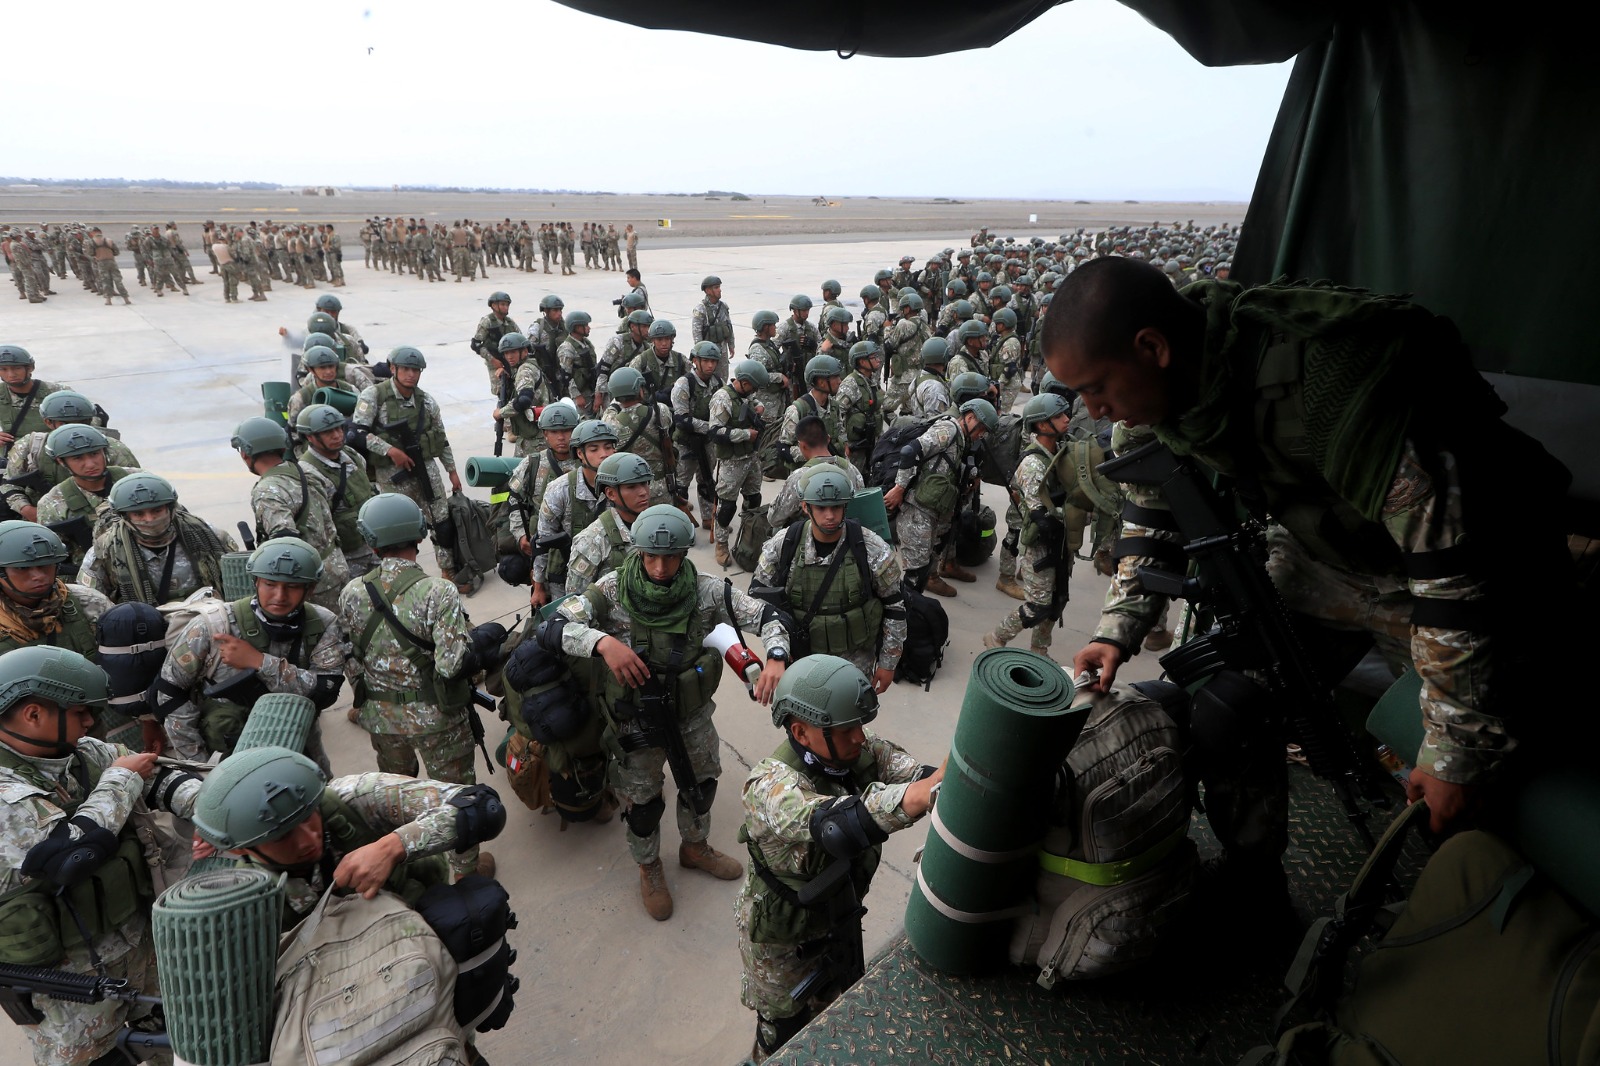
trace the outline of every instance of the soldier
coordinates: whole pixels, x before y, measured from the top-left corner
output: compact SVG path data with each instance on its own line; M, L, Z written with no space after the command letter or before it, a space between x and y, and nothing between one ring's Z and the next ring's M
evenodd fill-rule
M26 520L37 520L37 502L51 487L70 476L65 466L48 461L43 451L49 431L66 424L90 425L104 414L82 394L63 388L44 397L37 407L46 429L25 434L10 446L4 469L5 503ZM130 469L139 466L138 460L123 442L108 433L108 463Z
M629 365L636 357L652 348L647 332L653 321L653 315L647 310L636 308L627 312L601 356L596 368L595 405L593 417L598 417L608 401L610 390L609 377L615 369Z
M36 523L13 520L0 523L0 653L37 645L68 648L92 660L98 660L98 645L95 628L101 616L113 606L109 599L92 589L60 580L57 568L68 561L67 547L54 532Z
M489 312L480 319L470 343L470 348L482 358L489 374L491 394L498 397L500 392L498 382L503 369L495 354L500 351L499 342L507 333L520 332L520 327L509 316L511 297L506 292L498 291L488 297Z
M145 247L151 266L151 286L157 296L164 296L163 287L180 291L187 297L187 281L179 269L173 255L174 250L168 236L162 233L159 226L151 226L147 232Z
M922 419L936 417L945 413L951 407L951 398L944 372L948 357L948 344L943 338L931 337L922 343L919 361L920 369L912 382L907 399L907 413L912 417Z
M191 816L201 780L186 770L156 763L156 752L138 753L88 736L111 694L105 672L79 654L62 648L32 647L0 655L0 728L6 743L0 750L0 786L7 800L0 812L0 897L9 941L19 946L8 953L7 962L127 981L129 989L148 996L160 995L148 916L154 896L134 815L137 803L184 818ZM42 1020L25 1028L36 1066L87 1066L126 1060L117 1043L125 1023L139 1026L150 1017L150 1006L114 998L83 1004L39 995L31 1004Z
M887 323L887 316L882 308L883 292L877 284L869 284L862 287L859 294L863 302L860 336L862 340L870 340L881 347Z
M1070 405L1062 396L1044 393L1029 400L1023 411L1023 424L1034 438L1024 450L1011 481L1010 492L1021 521L1015 580L1023 593L1023 604L1010 612L992 632L983 636L984 647L1004 647L1024 629L1032 629L1031 651L1049 657L1054 624L1067 600L1073 555L1066 545L1066 526L1059 501L1066 495L1053 470L1055 455L1065 438L1070 420Z
M599 409L597 405L597 358L590 336L592 328L592 315L583 311L576 311L566 318L567 335L561 339L555 350L555 366L559 369L562 387L559 392L572 400L582 417L593 417Z
M607 269L616 270L622 269L621 263L620 238L613 224L608 224L605 239L605 246Z
M95 272L97 289L104 298L106 305L111 305L113 295L120 295L126 305L131 302L116 261L118 250L116 244L105 237L98 226L90 230L88 242L91 251L93 268Z
M851 462L863 479L867 474L872 452L882 429L882 395L876 381L882 364L881 349L874 340L864 339L853 344L848 352L851 370L844 378L832 402L843 430Z
M350 573L340 546L330 501L331 486L308 461L294 459L287 432L275 420L256 416L239 423L229 443L257 480L250 490L257 544L280 537L296 537L313 545L323 561L322 578L311 598L320 605L333 609Z
M754 395L762 411L762 429L757 449L758 459L764 476L776 477L776 445L783 412L791 398L790 381L784 372L785 358L775 338L779 325L779 318L776 312L765 310L756 312L752 319L753 338L745 358L760 363L766 372L768 384Z
M542 498L549 483L572 469L574 461L572 446L573 435L581 420L574 406L567 402L557 402L543 407L538 418L544 446L539 453L527 455L514 471L507 484L508 491L526 502L526 508L531 512ZM522 530L517 536L525 536L527 529L525 521L520 523ZM605 425L592 419L597 427ZM607 425L605 430L615 436Z
M475 783L472 677L483 668L482 656L500 643L504 630L492 622L468 631L458 592L448 581L428 576L417 563L418 547L428 528L423 512L410 497L383 492L363 505L357 520L363 537L380 557L379 569L349 584L341 594L338 622L350 640L355 663L358 722L368 732L380 772L417 776L420 758L432 778L469 785ZM449 861L457 874L472 872L478 863L475 853L454 853Z
M775 609L764 606L722 580L698 574L687 556L696 532L687 518L671 507L656 506L641 514L631 530L634 547L618 571L605 575L581 597L568 599L539 633L540 644L572 656L604 659L603 705L622 752L613 769L612 786L623 801L629 851L640 870L641 897L647 913L659 922L671 917L673 906L660 861L660 821L664 812L663 769L673 751L681 866L702 870L721 880L738 879L743 866L709 845L710 814L721 769L713 699L722 671L722 654L702 647L703 637L721 622L758 631L767 650L766 663L752 693L763 704L769 702L788 658L788 637Z
M203 284L194 274L192 261L175 221L170 221L164 234L171 249L176 275L181 282L198 285Z
M819 353L833 356L842 363L846 360L848 351L856 339L848 328L853 320L849 310L841 306L834 306L826 309L822 315L823 326L819 348Z
M361 391L345 379L345 368L334 349L326 345L318 344L307 347L299 359L307 372L303 381L287 401L285 418L289 426L295 426L302 410L314 404L316 393L324 388L346 394L352 408ZM322 334L313 334L312 337L327 337Z
M1001 385L999 411L1011 414L1022 387L1025 369L1025 352L1016 331L1017 313L1009 307L1002 307L993 313L992 322L996 335L989 362L988 377Z
M569 332L564 319L564 303L558 295L550 294L542 298L539 304L540 315L528 335L534 357L538 362L541 371L557 395L561 394L556 354Z
M326 780L324 772L307 756L279 747L258 747L228 757L209 774L194 807L194 829L202 842L272 873L286 875L285 932L307 916L331 887L346 888L372 900L382 888L415 900L426 887L450 882L449 853L472 850L501 833L506 813L495 791L487 785L464 785L383 773L365 773ZM479 854L477 871L493 876L493 858L486 852ZM282 801L264 805L262 796L283 797Z
M674 382L689 371L688 360L675 350L676 328L667 319L654 319L647 332L652 348L639 354L628 364L641 373L647 393L658 403L669 403Z
M906 255L901 257L898 263L898 269L892 274L891 283L895 289L903 294L905 290L916 291L914 273L911 268L915 261L913 256Z
M725 385L716 372L716 365L724 358L721 349L712 341L699 341L692 347L690 372L675 380L671 389L671 407L673 414L673 438L678 456L676 473L677 505L692 515L689 499L691 481L697 485L702 529L712 530L716 496L710 449L712 431L710 408L713 395Z
M563 275L575 275L574 262L575 242L572 228L570 223L563 223L558 233L562 270Z
M931 334L930 327L920 315L923 300L914 292L901 293L898 302L900 315L888 332L884 342L884 348L890 359L888 370L889 379L886 392L885 405L887 411L904 413L909 407L908 396L910 385L916 373L915 361L923 343Z
M819 468L834 469L843 474L851 484L852 492L860 491L865 487L862 476L850 461L833 453L825 424L817 417L811 416L801 420L796 429L796 443L804 462L787 477L771 506L769 520L774 530L782 530L801 518L805 484Z
M48 285L41 285L39 281L39 271L34 254L21 234L13 231L6 246L11 263L12 280L19 292L19 299L25 299L31 303L42 303L47 301Z
M638 295L642 301L641 307L647 311L651 311L649 300L648 290L642 281L642 277L637 269L629 269L625 276L629 286L629 295Z
M530 603L536 608L566 595L569 565L578 538L607 506L606 494L596 478L604 460L615 453L617 441L614 428L602 421L591 419L580 423L571 435L571 444L578 465L547 482L541 495L526 494L512 511L511 531L524 555L532 555ZM537 524L530 530L527 520L532 501L537 501ZM551 543L561 538L567 538L564 546Z
M557 244L553 226L549 223L541 223L539 235L539 242L544 274L551 274L550 265L552 259L557 253Z
M903 448L894 486L885 494L885 506L894 516L895 539L900 547L909 585L919 592L926 590L952 597L956 591L938 575L930 573L933 561L939 556L962 491L963 470L967 449L999 426L994 407L985 399L972 399L961 405L954 414L939 418L915 441Z
M438 566L446 579L455 581L459 591L469 596L482 586L481 575L454 575L455 558L448 520L448 501L438 468L441 463L449 479L451 492L461 492L462 486L436 400L418 386L426 361L421 352L412 346L402 346L390 352L391 377L362 391L352 422L367 434L367 454L375 469L379 491L403 493L419 505L427 519Z
M332 612L309 601L308 594L321 577L322 562L314 547L297 538L283 537L264 542L251 553L246 568L255 588L251 595L232 601L206 600L195 617L169 640L170 651L145 696L145 703L163 727L175 756L201 762L214 753L231 754L257 699L269 693L286 693L308 697L319 712L334 704L341 690L349 645ZM330 767L317 720L313 717L304 752L327 774Z
M786 474L803 461L795 442L798 422L805 417L817 417L825 423L834 454L848 457L849 452L844 430L840 422L839 413L832 405L832 400L840 388L843 370L839 360L829 355L816 355L805 366L806 391L784 413L777 444L781 469Z
M629 272L637 278L638 272L637 250L638 240L638 235L631 223L625 226L625 239L628 267Z
M299 412L295 425L303 446L297 455L301 463L325 482L339 547L351 577L360 577L377 566L376 556L361 538L355 523L359 508L377 493L368 475L365 457L347 445L347 422L344 415L330 405L312 405Z
M108 440L99 429L88 425L63 425L51 431L45 442L44 455L66 469L71 476L59 482L41 497L37 509L37 522L54 530L68 543L71 556L69 572L75 575L86 551L91 547L94 522L111 487L132 470L108 465Z
M544 447L543 436L538 423L539 412L553 400L553 389L543 374L539 362L528 358L530 347L528 340L522 334L513 332L500 337L500 357L503 364L499 381L502 398L492 415L502 425L502 432L514 442L516 455L520 457L536 454ZM507 367L511 376L508 381L505 375Z
M448 249L450 254L450 265L454 270L456 283L461 283L463 272L475 280L476 272L476 264L470 253L471 235L458 219L450 229Z
M701 287L704 298L693 308L691 332L693 343L708 341L716 345L720 352L715 375L727 381L734 337L729 308L721 299L722 289L721 279L713 274L702 279Z
M823 282L821 287L822 303L819 314L825 327L827 323L826 315L829 310L835 308L844 309L840 299L842 287L837 280L829 279Z
M66 386L34 378L35 359L27 350L17 345L0 344L0 379L6 386L0 393L0 452L7 450L20 438L29 433L41 431L46 428L39 406L49 394L59 391Z
M880 859L882 842L893 832L911 826L931 809L945 770L919 764L902 749L864 728L878 714L878 699L863 673L843 658L815 654L796 662L776 688L771 719L786 735L776 750L753 768L742 790L745 818L740 836L749 843L750 869L735 905L742 963L741 1003L758 1013L752 1060L759 1063L774 1053L847 986L856 975L824 973L813 995L797 1002L790 994L818 971L819 955L801 948L842 938L860 941L859 902ZM857 907L829 907L829 899L802 906L796 892L824 873L832 862L848 862Z
M641 458L627 453L614 453L600 463L595 483L599 496L597 511L581 500L576 507L568 501L566 509L573 512L568 523L577 529L567 550L565 596L583 593L603 576L619 568L632 544L631 525L649 505L649 467ZM576 523L589 518L588 524L580 527ZM550 526L552 536L560 527Z
M714 533L716 562L725 568L733 564L729 548L731 525L741 501L746 509L760 507L762 474L756 452L765 426L764 415L758 396L771 385L768 372L758 360L746 359L736 365L734 379L711 396L708 417L712 440L711 448L718 462L715 489L717 501Z
M805 367L808 361L819 352L820 338L816 326L808 321L812 305L810 298L800 293L791 298L789 305L791 315L778 326L773 338L782 356L780 370L790 391L790 399L798 398Z
M953 333L955 348L947 368L953 377L962 373L979 373L989 378L991 367L988 351L989 331L985 324L968 316ZM994 400L998 403L999 398L998 391ZM946 344L953 343L947 338Z
M93 545L84 556L77 578L81 584L104 594L113 603L140 602L156 606L184 600L205 586L219 592L222 588L221 555L239 550L232 538L179 505L177 494L168 480L142 471L131 473L112 486L106 498L113 516L103 517L94 530Z
M240 276L248 282L252 289L251 301L264 302L267 298L264 294L269 285L264 262L265 253L259 240L238 227L232 231L232 238L228 246L231 257L237 265Z
M651 503L670 503L678 498L676 479L676 454L671 438L672 416L667 404L648 401L645 378L632 366L618 369L611 376L612 400L602 418L614 428L619 440L618 450L638 455L648 462L652 470Z

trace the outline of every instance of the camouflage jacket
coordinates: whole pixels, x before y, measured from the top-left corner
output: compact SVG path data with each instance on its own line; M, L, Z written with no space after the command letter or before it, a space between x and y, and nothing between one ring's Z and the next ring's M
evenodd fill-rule
M118 594L115 574L117 563L115 556L121 550L120 537L115 536L123 524L119 521L97 531L94 544L84 555L77 578L83 586L109 597ZM174 536L170 548L173 554L167 600L183 600L202 587L200 573L184 544L182 536ZM139 555L138 561L150 579L151 586L158 589L167 567L169 547L149 549L135 539L133 543ZM240 550L229 533L207 525L227 553ZM108 559L102 552L110 553L114 558ZM212 591L220 595L222 590L218 588Z
M368 453L380 478L391 481L395 468L385 453L392 447L400 447L399 434L389 430L395 439L386 438L381 424L385 418L380 396L381 383L362 390L352 420L358 426L368 429ZM439 406L434 396L417 387L410 397L399 397L397 392L393 403L408 425L416 424L416 406L419 400L423 407L422 436L433 434L443 443L438 458L447 472L456 472L456 464L443 424Z
M957 469L961 466L967 444L966 435L958 420L952 417L942 417L935 420L917 440L921 448L922 462L915 466L902 466L896 471L895 484L900 487L908 486L918 474L929 470L937 460L944 469Z
M610 338L597 363L596 376L596 392L606 392L608 385L610 373L615 369L628 365L643 352L648 351L651 345L647 342L635 342L625 323L622 328Z
M887 314L881 308L881 304L863 312L861 319L861 337L881 345L888 320Z
M514 471L506 486L507 493L514 498L508 502L509 531L514 539L536 536L528 523L528 517L539 513L545 495L552 480L572 468L577 463L575 458L562 462L548 447L535 454L526 456Z
M728 441L732 443L747 443L757 438L761 430L747 421L734 424L736 398L726 388L718 387L710 399L708 423L710 427L727 427ZM753 394L744 399L744 406L749 412L748 419L758 420L763 418L763 413L759 409L760 403ZM676 410L676 389L674 398Z
M675 426L700 438L695 444L702 447L709 439L712 423L709 419L709 406L723 389L724 382L714 374L709 381L703 381L692 371L673 382L671 393L671 405ZM709 391L707 419L695 417L696 400Z
M618 436L618 449L643 457L650 465L653 478L661 480L676 461L671 440L672 414L665 403L638 403L625 408L620 403L613 401L604 412L603 421L612 426Z
M582 417L588 417L595 387L598 360L592 343L589 339L568 335L561 343L556 352L557 361L566 380L566 394L577 404Z
M36 379L31 379L31 398L27 389L21 396L10 387L0 387L0 432L10 433L17 442L27 434L48 432L39 409L44 397L67 388L63 385Z
M818 400L807 390L785 410L778 434L780 446L789 446L797 461L799 452L794 447L797 437L798 423L802 418L813 414L824 422L830 439L837 453L844 454L847 444L843 428L842 418L837 404L830 400L825 404Z
M805 363L819 351L821 338L818 327L809 320L798 322L792 315L779 322L773 342L781 354L785 364L779 368L781 372L798 377L803 371ZM797 344L799 348L798 356L791 355L791 348Z
M821 557L808 520L788 575L778 575L777 569L787 531L781 529L764 543L751 584L778 588L780 576L791 577L802 567L827 568L833 557L831 552L826 558ZM862 529L874 595L880 600L901 601L904 570L895 549L870 529ZM902 608L884 612L877 661L878 669L892 670L897 667L902 654L907 633L906 611ZM850 551L841 540L832 551ZM855 566L854 560L845 558L840 566ZM871 651L868 644L862 651Z
M862 491L865 487L862 477L853 464L843 457L829 456L810 460L789 474L771 506L769 520L774 530L781 531L794 521L803 517L801 508L805 483L816 470L822 467L836 469L848 478L854 491Z
M496 365L495 357L499 350L499 341L506 333L521 332L520 328L509 315L502 319L492 311L480 318L470 343L473 350L479 353L486 363L492 368Z
M951 398L947 381L943 377L928 371L922 371L915 380L909 401L912 416L922 418L933 417L946 413L951 406Z
M616 538L616 546L625 550L632 545L629 523L621 521L615 510L608 510L584 529L574 532L573 543L568 553L567 572L564 588L566 594L582 593L610 572L613 553L612 537ZM537 579L543 582L545 569L537 568Z
M301 460L279 464L284 473L269 472L258 479L251 489L251 506L256 519L258 542L289 530L315 548L323 562L323 574L316 587L317 594L341 589L350 578L349 568L342 551L331 507L334 486L314 464Z
M9 449L4 470L4 489L6 501L16 510L25 505L36 505L49 488L70 476L64 466L44 457L43 448L48 432L37 431L18 438ZM136 468L139 464L137 458L120 439L108 437L107 461L110 466ZM44 491L36 491L16 483L34 472L42 470L46 487Z
M691 319L691 337L694 342L709 340L717 344L725 352L731 352L734 337L729 308L724 301L711 302L703 298L693 309Z
M760 363L768 372L771 382L768 388L756 391L755 396L764 407L763 420L768 423L780 421L784 407L788 402L788 395L784 387L776 381L779 375L787 376L788 372L784 364L784 358L776 340L757 340L752 342L745 356Z

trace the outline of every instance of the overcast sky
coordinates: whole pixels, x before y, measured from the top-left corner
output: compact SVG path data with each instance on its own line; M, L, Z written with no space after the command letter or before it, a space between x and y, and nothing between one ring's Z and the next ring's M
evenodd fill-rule
M41 178L116 177L348 185L426 184L649 192L736 190L756 193L1248 200L1289 66L1208 69L1115 0L1076 0L1056 8L994 48L926 59L849 59L709 36L644 30L580 13L545 0L297 0L227 5L211 0L40 2L0 2L0 38L9 42L0 173ZM884 19L914 17L912 8L885 8Z

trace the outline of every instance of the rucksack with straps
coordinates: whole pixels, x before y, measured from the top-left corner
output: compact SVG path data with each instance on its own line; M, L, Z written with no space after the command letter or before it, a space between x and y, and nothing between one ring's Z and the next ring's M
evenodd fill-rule
M731 549L733 560L743 570L753 573L758 565L762 547L773 534L770 518L770 503L752 507L743 507L740 512L740 526Z
M997 539L996 535L997 517L993 509L986 505L963 507L958 511L955 522L955 551L957 564L968 567L982 565L993 555Z
M921 436L939 416L925 418L900 417L883 434L874 445L868 465L866 481L868 486L879 486L886 492L894 487L897 473L900 467L901 450Z
M499 560L495 534L491 524L489 506L462 493L452 493L447 504L454 533L453 551L457 576L477 576L495 573Z
M920 685L927 690L943 661L944 649L948 645L949 633L948 617L942 605L935 599L908 586L903 589L907 615L907 635L895 674L895 681L907 680Z
M1013 474L1016 470L1023 450L1030 439L1019 414L1004 413L1000 415L998 429L986 435L978 448L980 476L983 482L1003 488L1008 488Z
M829 570L812 602L801 615L795 616L787 594L788 583L808 522L797 521L789 526L784 535L774 574L774 583L771 587L757 586L752 578L747 594L778 609L782 616L791 644L790 659L797 660L811 654L811 624L831 587L834 572L848 553L859 571L863 584L869 588L873 586L873 573L860 523L852 519L845 519L843 542L836 548L828 565Z

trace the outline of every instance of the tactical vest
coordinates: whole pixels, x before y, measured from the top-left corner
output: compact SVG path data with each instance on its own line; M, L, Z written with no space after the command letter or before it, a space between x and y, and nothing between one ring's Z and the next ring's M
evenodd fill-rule
M658 357L652 347L644 352L638 361L643 364L639 369L644 378L647 391L653 395L668 389L675 380L687 374L687 362L684 356L674 349L670 351L665 359Z
M883 605L876 595L860 524L848 519L844 526L844 534L827 559L810 565L797 562L811 528L811 522L796 522L786 533L776 580L783 586L791 615L809 638L809 652L830 654L845 657L876 646L883 620Z
M61 629L41 640L26 644L5 636L0 636L0 654L24 647L45 646L66 648L78 652L93 662L99 662L98 642L93 625L81 609L76 598L69 593L62 606L60 614Z
M1054 464L1055 454L1046 450L1035 438L1022 452L1018 460L1019 465L1031 455L1042 457L1046 467L1045 491L1057 507L1066 497L1057 489L1058 481ZM1038 541L1043 528L1032 507L1026 507L1022 512L1023 521L1018 543L1025 547L1031 546ZM1019 501L1019 509L1023 509L1026 501ZM1055 499L1060 494L1061 500Z
M653 674L670 687L677 715L681 718L710 702L720 682L723 669L723 658L715 648L702 648L702 642L709 629L697 608L691 615L686 634L673 634L647 627L637 618L632 618L631 633L633 649L646 662ZM617 712L618 705L633 705L639 690L625 684L612 672L607 671L603 680L603 699L613 721L629 716ZM592 617L599 616L604 600L594 585L584 592ZM600 521L615 515L608 512Z
M250 708L227 699L207 697L200 701L200 730L210 750L226 755L231 754L250 713ZM239 636L257 651L266 654L271 642L271 637L252 608L251 596L229 602ZM311 652L318 644L325 630L324 623L308 602L303 608L305 622L299 636L284 658L292 666L303 669L309 666Z
M0 896L0 962L21 966L59 966L68 950L86 946L79 922L87 929L89 944L116 930L145 909L156 896L148 865L135 832L125 823L118 835L118 846L111 858L74 887L59 895L53 882L37 878ZM0 748L0 766L41 790L44 799L70 819L84 800L66 801L36 765L9 750ZM86 800L97 785L103 772L76 753L68 767L78 780Z
M793 405L797 413L796 423L807 417L814 416L820 418L827 429L830 441L836 453L842 453L844 443L838 417L837 410L831 402L824 409L808 389L795 400Z
M422 687L416 690L382 690L368 687L363 679L358 683L357 702L429 703L441 709L467 708L471 698L471 679L467 676L446 680L438 677L434 662L434 646L424 638L425 647L413 641L404 633L397 631L381 611L369 602L370 613L363 632L354 645L358 660L366 656L379 626L387 625L393 630L402 654L418 673ZM420 568L412 568L396 580L386 601L392 611L405 593L427 576ZM359 580L382 598L382 590L378 588L377 575L382 571L375 571L372 575Z
M742 396L729 384L721 388L730 398L732 410L726 425L728 429L748 429L758 434L746 441L734 442L718 438L713 439L711 449L714 457L720 460L741 459L751 455L757 450L759 425L750 415L751 398ZM709 411L711 390L707 389L707 413L704 417L709 421ZM697 409L696 416L701 418Z
M104 565L112 587L107 593L115 603L142 602L157 606L169 600L184 598L169 588L164 595L152 580L141 550L130 526L118 517L113 517L95 539L96 556ZM174 504L173 521L177 528L175 540L167 550L181 549L193 567L198 586L208 586L219 592L222 588L220 557L228 549L208 524Z
M818 940L832 931L826 899L808 907L800 904L797 891L822 873L833 859L815 842L806 848L802 875L779 874L769 868L756 842L750 838L746 824L740 826L739 839L749 847L753 904L749 934L754 943L801 945ZM804 777L816 792L829 796L859 795L869 785L878 781L876 759L870 746L865 747L846 778L837 778L808 763L787 739L770 755ZM864 898L881 857L881 845L872 845L851 860L851 876L858 898Z
M406 425L420 446L424 460L440 459L448 445L441 424L427 417L427 394L419 387L413 391L414 415L408 413L396 391L393 378L378 381L376 388L382 423L378 428L382 435L398 426ZM418 476L427 476L423 470Z
M960 452L965 446L965 433L958 430L957 436L958 452L953 458L948 451L942 450L932 457L924 457L924 462L916 476L910 495L918 505L936 516L953 513L960 496Z
M1003 383L1006 379L1007 352L1014 351L1015 357L1011 362L1018 365L1019 369L1012 374L1019 372L1022 355L1020 339L1012 349L1008 343L1016 339L1016 333L1009 333L998 337L990 353L988 376L991 382Z
M71 477L60 483L62 497L67 506L68 518L93 518L112 485L131 472L126 468L107 466L105 477L105 492L93 500ZM82 551L69 541L69 549L74 550L80 558Z
M567 532L574 537L592 524L605 513L609 513L608 504L602 489L595 485L596 500L592 504L580 498L578 488L583 475L580 469L574 468L566 473L568 504L568 523ZM564 584L568 569L569 556L567 550L553 549L547 554L546 569L546 579L548 583Z
M866 403L851 409L845 419L844 431L852 452L869 456L880 432L882 423L879 391L873 381L856 369L851 371L850 377L856 379L860 384Z
M682 377L689 392L691 417L704 422L709 421L711 399L717 389L712 383L702 383L692 372ZM685 426L675 424L673 432L673 440L687 448L696 448L702 444L704 437Z
M544 437L534 413L534 407L546 405L554 394L554 384L548 380L542 369L535 364L540 376L542 388L533 389L533 402L524 410L519 410L514 403L506 403L499 407L507 428L518 440L535 442L535 447L542 446ZM513 381L512 399L517 395Z
M322 817L325 839L325 855L335 865L346 855L389 834L376 832L359 812L332 789L324 787L316 807ZM439 854L403 861L396 866L382 887L412 904L430 886L449 883L450 871L446 855Z
M619 451L637 454L649 462L654 478L666 477L667 466L665 461L670 428L660 422L658 405L653 400L626 407L618 404L618 423ZM636 447L642 438L652 446L641 452Z
M704 339L720 346L733 340L733 330L724 305L719 300L716 304L704 300L702 305L705 309ZM719 309L723 311L722 315L717 314Z
M362 504L377 494L368 475L365 463L346 450L341 450L338 478L324 465L315 468L334 481L334 493L329 501L340 548L347 553L361 552L366 546L357 526L358 513Z
M580 339L568 336L568 339L576 356L572 361L572 366L568 374L572 389L581 395L587 395L595 391L597 380L597 356L592 343L586 339Z
M624 540L621 521L616 512L608 507L594 520L600 524L609 548L609 554L604 566L595 573L596 580L604 574L620 570L622 565L631 546L631 542Z

